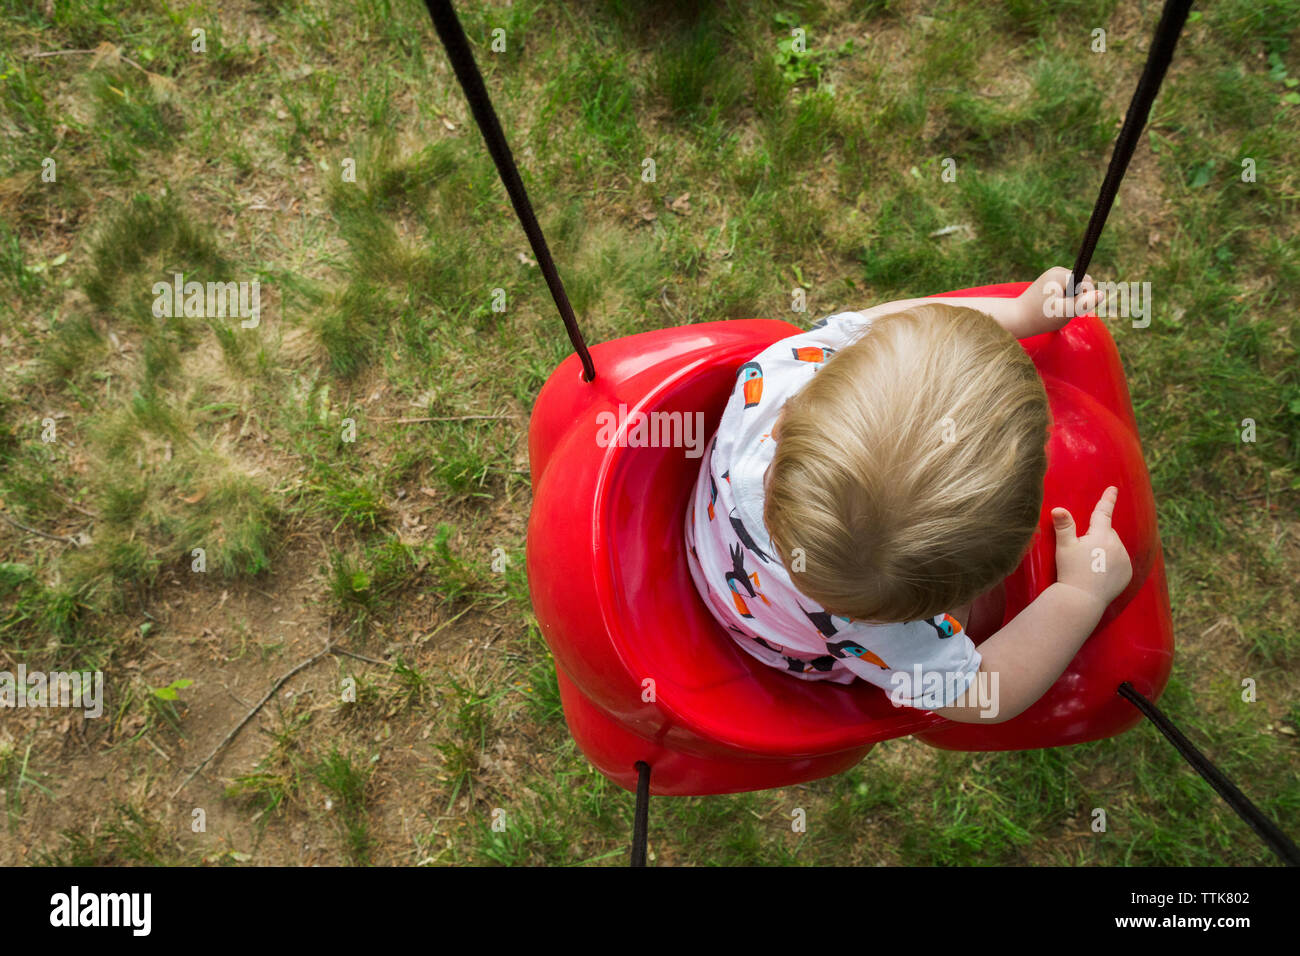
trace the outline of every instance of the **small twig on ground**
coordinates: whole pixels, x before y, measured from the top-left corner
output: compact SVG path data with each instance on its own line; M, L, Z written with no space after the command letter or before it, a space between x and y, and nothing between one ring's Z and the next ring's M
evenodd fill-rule
M164 751L147 735L145 735L144 739L159 755L169 762L172 760L171 756Z
M39 58L70 55L80 55L95 54L101 51L94 49L85 50L71 49L67 50L49 51L30 53L28 58ZM148 70L134 61L118 52L116 57L143 72L148 73Z
M681 316L675 307L670 304L667 298L667 293L668 289L665 285L661 290L660 300L665 309L677 324L683 324Z
M228 685L222 683L223 688L225 688L230 697L243 707L248 707L249 705L247 702L241 699L231 691Z
M7 523L20 530L52 540L63 542L71 545L75 547L81 545L77 539L70 536L53 534L34 528L28 526L12 518L4 512L0 512L0 517Z
M196 766L172 794L173 800L193 780L196 775L230 743L239 732L279 690L290 678L313 664L332 651L332 625L330 626L325 647L314 655L305 659L289 671L276 680L268 692L218 744L208 756Z
M427 635L417 641L417 644L422 645L433 637L438 633L478 605L472 603L461 611L449 619L441 623L436 627Z
M83 50L72 49L68 50L63 50L28 53L29 58L39 58L55 56L89 54L96 52L95 50Z
M383 666L389 666L387 663L355 652L333 646L332 624L331 624L325 647L315 654L305 659L289 671L277 679L265 696L247 712L244 716L203 761L198 764L172 794L173 800L235 737L240 731L280 689L289 679L326 656L331 654L348 656Z
M86 516L93 518L98 519L99 515L80 506L74 502L57 493L53 493L56 498L63 502L71 508Z
M499 415L476 415L429 417L411 417L389 418L380 417L370 418L371 421L387 423L406 424L438 422L453 422L475 420L504 420L509 416Z
M341 648L334 648L332 652L337 655L341 655L350 657L381 666L390 666L388 662L377 659L355 652Z

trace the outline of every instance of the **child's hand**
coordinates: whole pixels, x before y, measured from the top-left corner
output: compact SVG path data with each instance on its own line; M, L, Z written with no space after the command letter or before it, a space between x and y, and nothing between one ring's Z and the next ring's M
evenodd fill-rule
M1132 566L1128 553L1110 523L1118 493L1117 487L1111 486L1106 489L1093 512L1087 534L1076 538L1074 521L1065 508L1052 508L1057 545L1056 550L1057 581L1085 592L1100 602L1103 609L1121 593L1132 579Z
M1016 300L1022 309L1022 323L1035 334L1058 330L1066 325L1073 317L1087 314L1096 310L1104 300L1106 294L1096 289L1091 276L1086 274L1076 290L1071 304L1065 294L1065 288L1069 280L1070 270L1064 267L1053 267L1045 272L1026 289Z

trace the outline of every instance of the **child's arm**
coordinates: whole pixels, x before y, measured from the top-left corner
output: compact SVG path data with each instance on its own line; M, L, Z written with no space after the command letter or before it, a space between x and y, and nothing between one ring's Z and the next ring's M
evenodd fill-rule
M1010 622L980 646L981 672L998 676L989 686L996 694L992 702L973 700L962 705L934 710L935 714L960 723L999 723L1019 715L1046 692L1067 667L1098 622L1109 603L1123 591L1133 576L1129 556L1110 523L1119 489L1108 487L1095 508L1087 534L1076 538L1073 520L1066 509L1053 509L1057 546L1057 580ZM1094 549L1101 549L1103 555L1094 556Z
M1071 272L1064 267L1054 267L1043 274L1018 297L934 297L900 300L882 304L857 313L869 319L900 311L919 304L938 301L972 308L987 314L1018 338L1022 339L1041 333L1060 329L1074 316L1087 314L1095 310L1104 301L1104 293L1095 289L1091 275L1085 276L1076 291L1071 309L1064 302L1064 288ZM1047 303L1055 303L1049 310Z

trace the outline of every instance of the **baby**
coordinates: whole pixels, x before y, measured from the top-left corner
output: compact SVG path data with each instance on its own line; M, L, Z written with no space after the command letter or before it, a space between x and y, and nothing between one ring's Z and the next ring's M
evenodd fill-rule
M1002 722L1019 714L1049 689L1133 575L1129 556L1110 524L1119 489L1106 487L1081 537L1068 510L1053 508L1058 580L977 649L964 630L973 602L1019 566L1037 527L1043 495L1049 407L1042 381L1017 339L1058 330L1072 317L1095 310L1103 298L1088 276L1067 299L1068 269L1050 269L1017 298L917 298L830 316L809 331L780 340L743 365L698 479L686 522L688 562L694 583L714 615L748 653L799 678L846 683L860 677L888 691L896 704L921 708L957 722Z

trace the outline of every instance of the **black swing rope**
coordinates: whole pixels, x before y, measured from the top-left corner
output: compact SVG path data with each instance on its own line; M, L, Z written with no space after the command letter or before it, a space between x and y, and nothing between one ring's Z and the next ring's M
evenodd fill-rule
M1161 732L1184 758L1251 828L1278 857L1291 866L1300 865L1300 848L1268 818L1198 749L1176 727L1152 702L1126 681L1118 687L1118 693L1141 711Z
M521 179L463 29L449 0L425 0L438 34L525 233L583 368L585 382L595 380L595 367Z
M630 863L631 867L646 867L648 836L648 816L650 765L644 761L637 761L634 766L638 774L634 820L633 838Z
M449 0L425 0L437 31L564 322L567 333L582 364L586 381L595 380L594 365L523 185L464 32ZM1074 291L1085 274L1123 178L1164 77L1193 0L1166 0L1141 78L1118 137L1070 279ZM1125 680L1116 691L1149 719L1203 778L1258 835L1271 850L1289 865L1300 865L1300 848L1255 806L1206 756L1197 749L1152 702ZM636 761L637 785L630 865L644 868L647 854L650 766L646 761Z
M1071 296L1084 277L1112 205L1148 118L1150 110L1172 59L1173 53L1192 4L1192 0L1166 0L1149 51L1146 63L1114 147L1108 168L1090 218L1071 275Z

